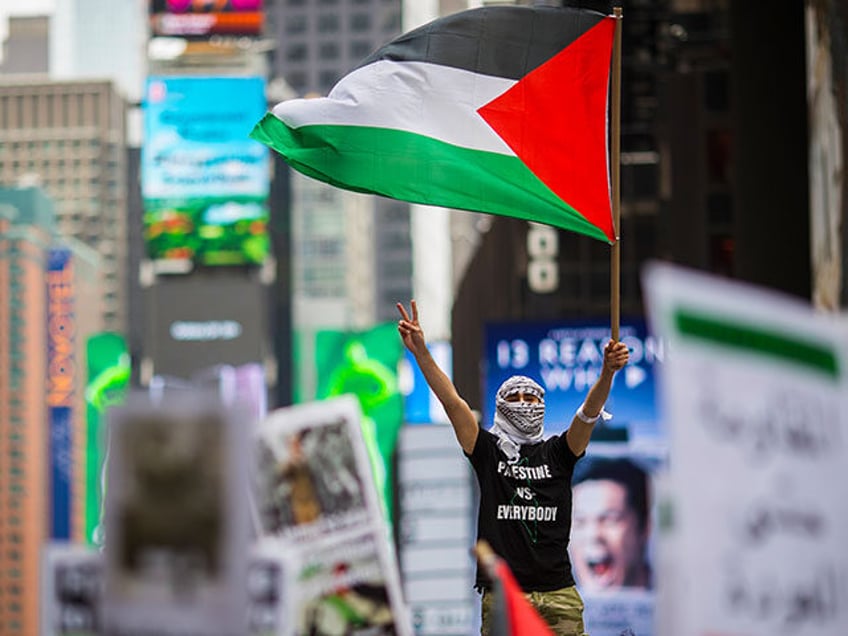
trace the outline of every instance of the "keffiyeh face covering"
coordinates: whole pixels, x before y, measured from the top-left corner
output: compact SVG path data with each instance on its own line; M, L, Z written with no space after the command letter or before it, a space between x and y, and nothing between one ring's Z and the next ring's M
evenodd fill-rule
M498 446L506 455L511 464L518 460L521 445L540 442L543 434L544 414L544 389L532 379L525 376L513 376L505 381L498 390L496 397L496 411L491 432L498 436ZM534 395L539 399L540 403L518 402L510 402L506 398L519 393Z

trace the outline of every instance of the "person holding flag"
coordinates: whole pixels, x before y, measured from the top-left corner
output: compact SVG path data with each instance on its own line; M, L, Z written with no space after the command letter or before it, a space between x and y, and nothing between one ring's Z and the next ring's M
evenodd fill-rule
M621 9L615 6L612 16L579 7L519 6L482 6L439 18L389 41L342 78L324 98L284 100L257 121L249 137L274 149L294 170L337 187L415 203L519 218L592 237L611 246L611 342L605 349L603 371L565 434L543 440L544 390L533 380L521 376L509 379L498 392L497 415L491 431L481 430L470 408L428 353L414 302L411 317L400 303L399 333L448 413L460 445L473 464L482 490L478 533L508 565L523 590L556 634L583 635L582 602L573 582L567 551L571 519L571 475L575 463L585 450L610 389L614 374L628 362L627 347L619 342L620 92ZM483 595L483 634L487 634L491 594ZM489 585L480 571L477 582L482 590Z
M480 490L480 505L478 513L478 541L485 541L506 563L529 601L557 635L580 636L584 635L583 602L575 585L567 550L570 536L572 504L571 480L575 464L585 453L595 424L602 415L615 375L630 359L625 343L612 341L605 346L603 368L565 433L544 439L544 388L526 376L512 376L497 391L495 420L489 430L482 430L471 408L429 353L420 323L417 304L413 299L410 314L401 302L396 305L400 314L398 330L404 344L413 355L428 384L445 409L460 445L475 471ZM489 636L492 607L491 582L479 566L475 587L483 593L481 634Z

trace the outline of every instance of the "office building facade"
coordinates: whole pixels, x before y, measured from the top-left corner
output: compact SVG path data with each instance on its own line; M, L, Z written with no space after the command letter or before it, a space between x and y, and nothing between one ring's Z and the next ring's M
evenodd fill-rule
M88 336L102 329L102 316L98 309L102 269L98 253L76 240L57 238L54 204L40 188L0 189L0 298L0 387L0 633L11 636L39 634L39 589L41 545L49 539L84 541L85 468L88 443L84 392L85 349Z
M102 255L102 293L98 300L105 328L123 333L126 328L127 294L127 204L125 126L126 103L109 81L28 82L14 81L9 76L0 78L0 173L0 186L8 187L20 184L39 184L56 203L57 229L59 234L77 239Z
M48 72L48 50L50 19L46 16L10 16L8 23L8 34L6 39L3 43L3 54L0 63L0 75L42 75Z
M47 363L46 298L45 275L49 250L52 244L54 219L51 203L40 190L30 189L24 191L0 190L0 295L4 300L0 305L0 407L0 566L0 633L16 636L26 636L39 633L38 581L41 546L48 535L47 433L46 378Z
M293 242L293 314L296 327L312 325L342 328L363 328L380 321L394 319L394 301L411 296L412 254L408 204L377 197L364 197L298 176L292 178L291 226ZM377 48L401 32L401 0L273 0L267 3L267 35L277 42L269 63L271 80L281 78L299 96L326 95L337 81Z

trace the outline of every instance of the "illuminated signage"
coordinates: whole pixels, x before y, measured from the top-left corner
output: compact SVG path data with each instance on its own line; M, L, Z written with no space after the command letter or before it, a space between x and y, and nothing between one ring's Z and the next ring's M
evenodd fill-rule
M192 38L202 38L214 35L245 36L261 36L264 21L263 4L262 0L152 0L150 7L151 32L155 36L166 36Z
M48 356L47 361L47 403L49 439L49 456L51 537L55 539L69 539L71 522L72 446L72 422L75 393L75 361L74 357L75 331L73 271L70 251L64 248L50 249L46 276Z
M203 265L226 265L261 264L269 253L268 220L268 197L270 184L269 149L248 137L248 133L267 110L264 79L257 77L149 77L145 93L144 122L145 138L141 155L141 180L143 204L143 231L147 254L153 261L189 261Z
M211 320L209 321L176 321L171 324L169 332L173 339L179 341L197 341L232 340L239 337L243 331L243 327L239 322L232 320L225 320L219 321Z
M568 427L576 410L601 372L603 360L603 348L610 336L609 323L557 322L553 323L520 323L488 325L486 335L486 387L484 409L484 424L490 424L494 413L495 393L502 382L512 375L526 375L540 383L546 389L546 431L550 433L562 432ZM647 332L644 320L621 320L620 339L630 348L630 362L615 378L606 409L614 415L611 425L626 426L632 435L660 436L653 366L662 362L664 351L661 342Z
M190 277L175 276L163 277L151 291L149 307L147 344L154 374L188 378L203 370L223 364L237 366L253 363L264 364L268 354L266 289L259 281L246 280L241 276L220 276L218 270L205 269L196 272Z

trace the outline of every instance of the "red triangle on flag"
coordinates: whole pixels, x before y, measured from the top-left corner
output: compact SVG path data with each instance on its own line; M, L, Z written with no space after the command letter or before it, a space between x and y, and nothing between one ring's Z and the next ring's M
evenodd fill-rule
M612 218L608 162L607 109L612 41L614 33L614 18L608 16L586 32L559 53L529 73L507 91L480 108L478 112L535 175L559 197L604 233L612 243L616 240Z

